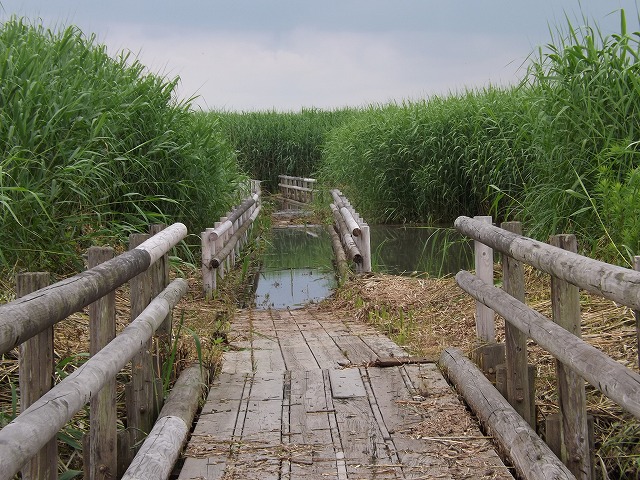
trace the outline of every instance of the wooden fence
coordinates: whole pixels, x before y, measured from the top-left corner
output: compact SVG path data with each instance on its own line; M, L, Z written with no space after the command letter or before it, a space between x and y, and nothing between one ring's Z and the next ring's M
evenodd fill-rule
M314 198L314 187L317 179L290 176L286 175L279 175L279 187L282 198L288 203L298 206L305 206L313 202Z
M0 431L0 479L10 479L22 469L22 479L56 479L58 465L55 436L77 412L90 402L90 432L85 438L85 479L118 478L133 458L134 447L152 428L162 401L162 384L158 377L161 359L153 356L150 346L155 331L165 344L170 342L172 309L187 290L187 282L180 278L169 283L167 252L187 235L186 226L178 223L165 229L160 226L152 227L153 236L135 234L130 239L130 250L116 257L112 248L91 247L88 253L89 269L79 274L48 286L48 273L30 273L18 275L16 300L0 306L0 353L5 354L15 347L20 349L20 377L21 413ZM88 306L89 310L91 358L53 387L53 325ZM127 430L116 430L116 375L131 361L131 382L125 387L127 410ZM115 336L115 289L130 281L131 303L131 322L119 335ZM183 444L193 418L171 416L173 429L167 429L174 444ZM163 452L164 471L170 470L179 453L179 449ZM203 371L199 367L195 375L200 388L203 383ZM175 400L167 403L168 412L175 412ZM157 474L156 467L152 478L167 478ZM167 414L160 413L166 424ZM184 403L178 393L179 403Z
M338 189L331 190L333 201L330 206L332 211L334 220L333 227L330 231L332 238L333 248L336 256L339 275L343 279L348 269L347 258L355 264L357 273L371 272L370 227L354 209L346 197Z
M591 479L593 474L589 425L586 410L585 380L632 415L640 418L640 375L622 365L580 338L580 309L579 288L640 311L640 272L608 264L576 254L577 244L574 235L554 235L548 244L522 236L519 222L505 222L501 228L491 225L491 217L458 217L455 228L476 241L476 275L461 270L456 277L458 285L477 300L478 306L476 318L478 339L482 344L478 358L484 371L497 369L497 385L523 421L518 424L497 402L487 403L486 387L456 350L446 350L441 357L441 365L457 380L455 385L468 394L481 411L475 413L487 422L505 451L512 452L516 468L524 478L568 478ZM567 467L567 472L553 463L544 447L521 442L522 438L533 433L529 426L535 427L535 411L532 375L532 367L528 364L527 339L531 339L557 359L558 416L546 419L546 442ZM552 320L525 305L523 262L551 275ZM493 249L502 254L503 271L502 290L493 286ZM506 345L495 344L494 311L506 320ZM504 369L498 365L500 356L505 362Z
M238 254L249 239L248 230L260 213L261 207L260 201L261 191L259 181L252 180L250 186L251 194L239 205L234 208L225 216L221 217L219 222L214 222L214 228L208 228L201 233L202 253L202 268L203 288L206 298L210 299L217 287L217 277L224 278L225 272L234 267Z

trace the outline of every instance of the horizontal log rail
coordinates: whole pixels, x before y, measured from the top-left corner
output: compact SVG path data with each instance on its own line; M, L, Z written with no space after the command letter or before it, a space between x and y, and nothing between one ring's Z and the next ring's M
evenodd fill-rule
M527 364L527 339L531 339L555 357L559 414L546 417L546 442L577 479L594 478L593 454L590 450L590 420L587 414L585 380L630 414L640 419L640 375L619 363L601 351L581 339L580 288L640 311L640 272L598 261L578 254L575 235L553 235L549 244L523 236L520 222L505 222L501 228L492 225L490 217L462 217L455 221L456 230L476 240L476 255L480 251L489 262L476 261L476 276L463 270L456 275L456 283L476 300L479 307L485 308L488 315L476 315L476 321L489 322L489 325L478 326L478 332L493 332L494 312L505 319L505 345L497 344L494 335L478 336L479 344L476 357L485 372L495 372L497 386L509 402L528 423L535 426L535 396L532 372L534 367ZM551 275L552 319L548 318L526 305L523 267L525 263ZM493 286L493 250L502 254L502 290Z
M169 478L191 428L200 399L208 382L208 372L199 364L195 364L183 371L176 382L152 430L145 440L138 453L121 480L165 480Z
M202 258L201 267L203 282L203 290L206 298L210 299L217 288L218 278L224 278L226 272L234 266L241 250L249 239L249 230L258 216L261 210L260 200L261 196L260 181L251 180L251 193L237 206L220 219L220 221L214 223L214 228L209 228L201 233Z
M20 348L20 414L0 430L0 479L11 479L22 468L22 478L57 479L57 450L55 446L57 433L80 410L89 402L89 430L84 439L85 479L115 477L119 466L128 461L116 455L116 442L121 436L124 446L129 435L119 435L116 426L115 378L127 363L151 354L147 351L156 330L163 332L157 338L161 362L165 344L171 341L171 310L187 290L187 283L180 279L168 284L168 251L187 235L186 226L178 223L166 228L162 225L153 225L150 230L156 235L134 234L130 236L130 250L114 258L113 249L108 247L91 247L88 252L89 270L49 286L46 273L24 273L18 275L16 293L19 298L0 307L0 342L5 349L16 343ZM90 358L72 373L57 384L53 386L53 330L51 326L85 307L89 307ZM144 436L150 429L158 412L147 407L158 403L157 390L133 391L132 384L156 385L157 378L153 368L140 368L131 368L131 382L126 389L127 407L137 412L146 412L136 418L127 412L127 429L119 433L140 432ZM119 335L115 336L115 289L130 281L132 321ZM139 423L143 417L151 424L148 431Z
M98 393L108 380L116 375L150 338L181 297L186 293L188 286L185 280L177 279L151 302L149 306L108 345L39 399L0 431L0 478L10 480L29 459L35 455L93 396Z
M588 291L640 311L640 272L602 262L529 238L471 218L462 216L455 220L455 228L462 233L508 256L531 265L536 268Z
M443 351L439 362L445 373L467 401L482 423L497 441L501 451L510 458L519 476L531 480L565 479L570 480L575 478L572 474L558 459L544 442L538 437L536 433L519 415L472 363L459 350L450 348Z
M592 385L632 415L640 418L640 375L632 371L530 307L520 302L502 290L484 282L467 271L461 271L455 277L457 284L466 292L492 309L520 331L524 333L559 360L570 367Z
M334 219L333 228L339 240L343 253L338 253L337 247L337 243L333 242L336 257L339 264L344 256L345 256L356 265L356 272L362 273L371 271L370 232L369 226L353 208L347 198L339 190L335 189L330 192L334 201L330 205Z
M65 279L42 289L0 306L0 354L4 354L20 344L63 319L87 306L144 271L187 235L186 227L180 223L176 223L135 248L97 266L70 278Z
M302 206L312 203L314 199L314 188L317 180L312 178L298 177L286 175L279 175L279 184L278 184L282 198L286 201Z

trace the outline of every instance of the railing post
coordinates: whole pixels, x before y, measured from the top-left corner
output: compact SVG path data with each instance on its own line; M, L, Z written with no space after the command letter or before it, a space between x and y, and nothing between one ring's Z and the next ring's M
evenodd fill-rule
M480 302L476 302L476 320L477 338L482 343L495 343L495 330L494 311L484 305ZM476 275L486 283L493 284L493 252L492 248L478 241L474 241L475 261L475 265ZM492 216L475 216L474 219L491 224L492 220Z
M640 311L634 309L634 314L636 325L636 347L638 351L638 367L640 370ZM634 268L636 271L640 271L640 256L634 256Z
M88 463L84 470L88 472L88 478L92 480L116 478L117 472L116 379L112 377L90 402L90 423L89 442ZM115 337L116 329L115 290L89 305L90 331L90 355L94 356ZM91 247L88 251L88 267L92 268L114 257L114 250L109 247Z
M143 345L139 353L133 357L131 371L131 382L127 387L127 425L130 431L135 445L149 433L153 425L155 405L154 398L155 382L152 357L150 352L151 340ZM131 319L132 321L151 303L151 278L150 271L148 270L133 278L129 283L131 298ZM149 238L148 234L131 234L129 240L129 248L133 249Z
M53 342L53 327L50 327L20 345L19 350L19 376L20 398L20 411L25 410L45 393L50 390L53 384L54 353ZM36 480L57 480L57 465L58 461L57 442L54 437L39 453L26 464L21 471L23 479ZM16 296L19 298L49 285L50 279L48 272L31 272L16 275Z
M587 480L591 478L591 456L589 446L589 433L586 409L586 397L584 380L561 362L556 361L558 392L558 399L562 424L561 435L561 458L577 479ZM581 325L579 288L552 275L551 280L551 294L553 317L553 321L575 335L581 338ZM550 238L550 244L569 251L573 253L577 253L577 243L575 235L555 235Z
M536 423L535 418L535 397L530 388L529 370L527 356L527 339L526 335L506 321L505 326L507 397L509 402L523 419L535 430ZM521 302L525 303L524 269L522 263L508 256L503 254L502 258L503 268L503 287L504 291ZM520 222L503 222L500 227L515 234L522 235L522 226Z
M152 401L154 406L153 422L156 419L163 405L163 393L162 374L171 348L172 338L173 315L170 311L163 322L156 331L156 337L157 347L155 357L154 388ZM157 296L170 284L170 269L169 254L166 253L150 267L151 275L151 299ZM155 224L150 225L149 232L152 236L157 234L168 227L164 224Z

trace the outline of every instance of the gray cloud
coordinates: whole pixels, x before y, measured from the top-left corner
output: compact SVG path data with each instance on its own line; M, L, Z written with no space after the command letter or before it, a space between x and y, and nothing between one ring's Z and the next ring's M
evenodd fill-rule
M152 71L170 77L181 76L180 97L201 95L195 104L202 107L236 109L297 109L303 106L332 107L382 102L442 94L468 87L516 82L525 73L518 69L535 46L549 42L548 24L564 23L563 11L572 16L579 10L578 0L540 0L536 2L505 0L461 0L445 2L438 0L243 0L190 0L186 1L118 0L106 2L97 0L0 0L4 10L0 18L15 14L41 19L46 25L77 24L86 33L95 32L112 54L124 48L140 55L140 59ZM597 18L604 31L616 31L620 22L617 16L606 14L621 6L627 8L630 20L636 16L635 0L582 0L581 5L586 14Z

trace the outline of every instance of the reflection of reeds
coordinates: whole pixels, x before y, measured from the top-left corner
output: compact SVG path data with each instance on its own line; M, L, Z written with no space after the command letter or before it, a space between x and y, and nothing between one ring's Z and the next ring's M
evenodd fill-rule
M374 226L372 228L372 253L375 271L394 274L407 275L426 275L439 277L453 273L472 264L472 253L469 240L465 238L452 228L427 226Z

